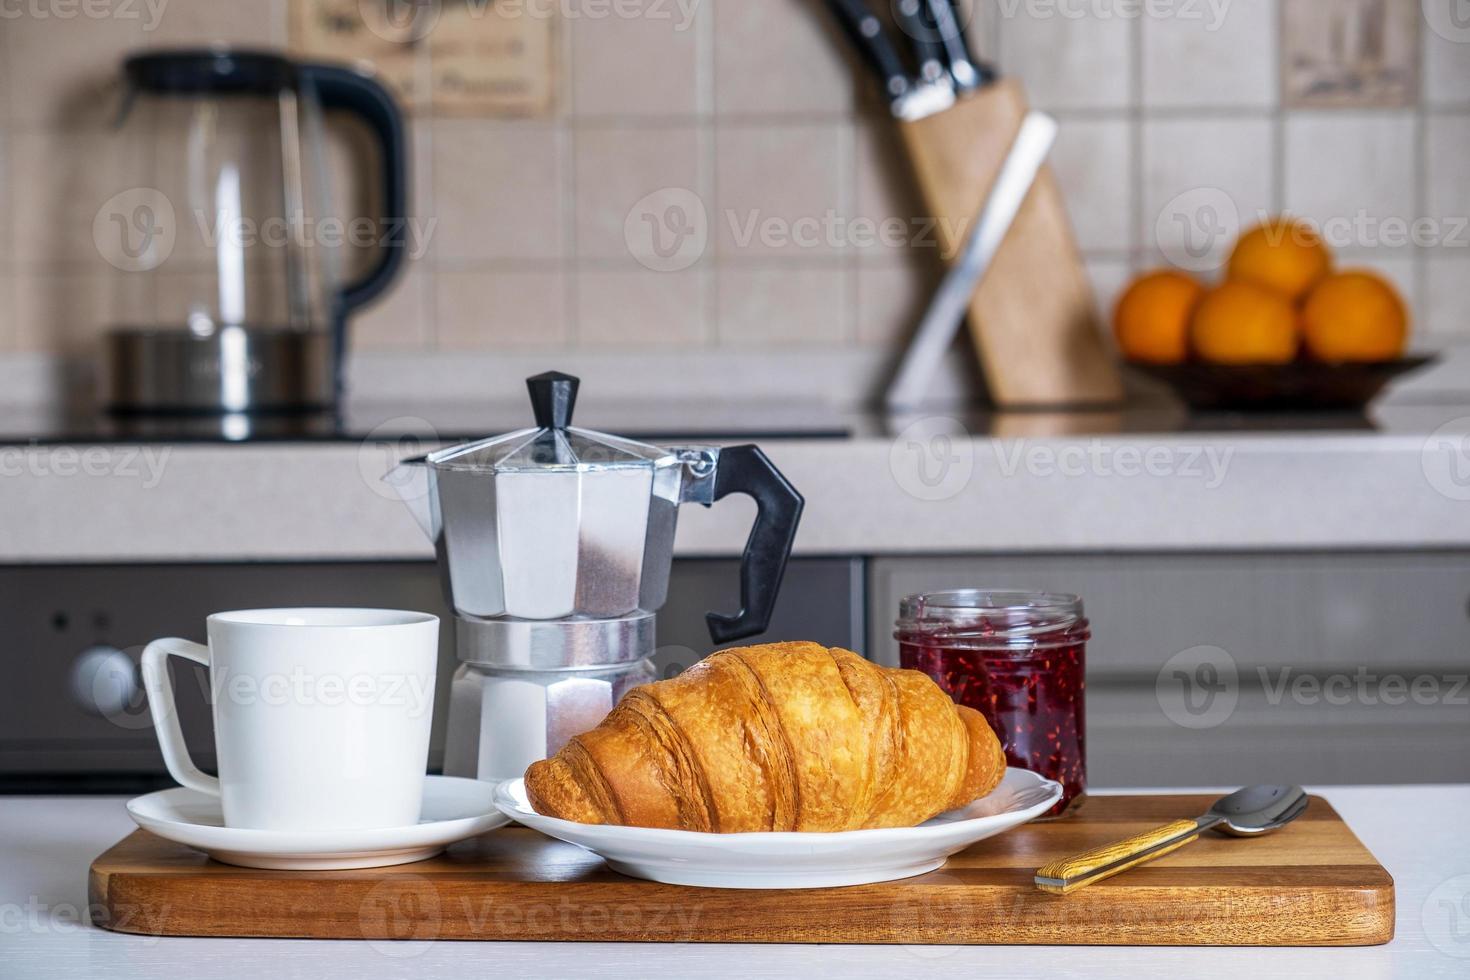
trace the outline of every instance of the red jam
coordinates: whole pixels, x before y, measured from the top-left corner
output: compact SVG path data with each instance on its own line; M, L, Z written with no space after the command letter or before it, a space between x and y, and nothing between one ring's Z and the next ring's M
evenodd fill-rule
M1011 766L1027 769L1063 784L1063 796L1047 816L1059 815L1085 792L1085 649L1090 630L1079 598L1063 595L967 590L905 597L896 630L902 666L929 674L956 702L979 710L996 730Z

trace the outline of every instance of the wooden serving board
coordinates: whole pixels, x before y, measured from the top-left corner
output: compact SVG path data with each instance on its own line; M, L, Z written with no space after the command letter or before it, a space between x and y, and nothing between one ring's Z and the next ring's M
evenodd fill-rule
M1202 796L1092 797L1062 820L1030 824L975 845L933 873L897 882L812 890L720 890L658 884L620 876L587 851L514 826L454 845L441 857L393 868L332 872L262 871L221 865L190 849L137 830L97 859L90 870L90 900L95 924L120 931L153 935L391 939L948 944L1266 945L1372 945L1390 941L1394 928L1394 881L1325 801L1314 797L1304 816L1276 833L1252 840L1209 835L1159 860L1062 897L1034 889L1032 871L1046 862L1207 809L1213 798Z

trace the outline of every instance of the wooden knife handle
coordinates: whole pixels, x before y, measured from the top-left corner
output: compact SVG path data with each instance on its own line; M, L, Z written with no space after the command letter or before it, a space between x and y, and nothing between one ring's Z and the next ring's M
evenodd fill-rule
M1038 869L1035 876L1035 884L1042 890L1058 894L1065 894L1089 884L1169 853L1197 838L1204 828L1196 819L1181 819L1118 841L1112 842L1073 856L1052 862Z

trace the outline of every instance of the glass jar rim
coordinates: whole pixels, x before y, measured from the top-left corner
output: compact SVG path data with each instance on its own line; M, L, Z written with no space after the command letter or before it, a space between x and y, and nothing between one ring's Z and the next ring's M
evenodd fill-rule
M1090 631L1081 598L1074 594L1013 590L963 589L908 595L901 600L895 635L900 641L923 640L968 647L1032 649L1042 647L1067 645L1089 639Z

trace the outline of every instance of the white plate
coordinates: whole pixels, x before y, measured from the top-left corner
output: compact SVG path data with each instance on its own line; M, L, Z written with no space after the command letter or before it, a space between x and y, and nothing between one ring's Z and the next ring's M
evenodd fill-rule
M549 836L586 848L604 858L610 868L626 875L667 883L709 887L774 889L846 886L912 877L940 868L950 854L1040 816L1061 797L1061 785L1022 769L1008 768L1002 783L992 793L963 808L940 815L917 827L824 833L770 832L720 834L661 829L583 824L537 814L528 803L522 778L505 781L495 789L495 803L506 815Z
M407 863L432 857L451 843L505 825L511 821L493 805L494 784L472 779L426 776L421 820L415 825L386 829L292 832L224 827L219 798L184 788L168 789L129 800L126 809L139 826L163 838L202 850L219 862L248 867L279 870L332 870L378 867Z

